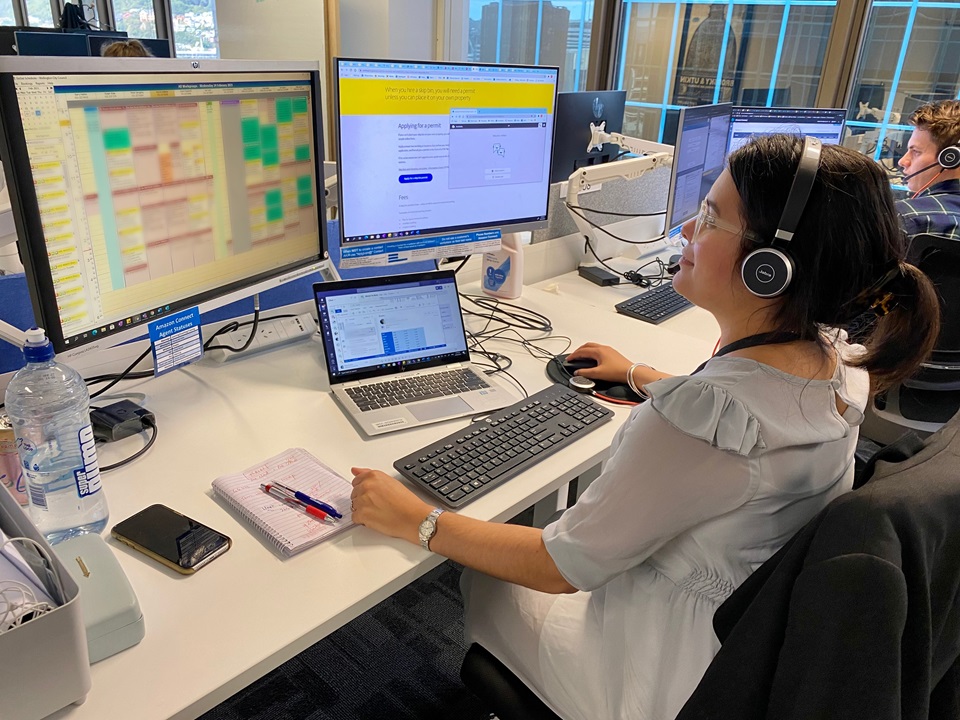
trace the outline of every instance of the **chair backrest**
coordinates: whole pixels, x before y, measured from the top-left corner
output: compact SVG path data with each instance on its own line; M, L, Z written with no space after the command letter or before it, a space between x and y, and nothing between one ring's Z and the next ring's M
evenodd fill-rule
M911 241L907 255L917 267L930 277L937 289L941 302L941 333L929 362L937 364L956 364L960 370L960 242L931 235L922 234L914 237Z

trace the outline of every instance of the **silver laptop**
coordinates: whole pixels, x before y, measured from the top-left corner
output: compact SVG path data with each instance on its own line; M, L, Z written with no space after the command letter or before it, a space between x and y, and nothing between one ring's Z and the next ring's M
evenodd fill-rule
M453 270L322 283L313 285L331 390L349 417L367 435L376 435L458 417L495 411L521 400L518 394L471 364Z

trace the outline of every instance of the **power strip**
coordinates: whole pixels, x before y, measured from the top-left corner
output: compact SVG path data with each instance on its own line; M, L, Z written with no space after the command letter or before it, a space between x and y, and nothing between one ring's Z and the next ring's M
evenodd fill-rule
M256 335L248 348L240 352L218 349L212 349L205 352L204 357L216 362L225 362L310 337L317 332L316 323L309 312L293 317L281 318L259 322ZM227 345L233 347L242 347L249 336L252 326L247 326L219 336L213 341L215 345Z

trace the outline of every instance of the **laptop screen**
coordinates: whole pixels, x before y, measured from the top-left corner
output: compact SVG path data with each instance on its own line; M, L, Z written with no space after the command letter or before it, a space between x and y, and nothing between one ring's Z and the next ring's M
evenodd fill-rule
M315 284L314 289L330 380L337 383L457 362L470 361L455 281L452 270L441 272Z

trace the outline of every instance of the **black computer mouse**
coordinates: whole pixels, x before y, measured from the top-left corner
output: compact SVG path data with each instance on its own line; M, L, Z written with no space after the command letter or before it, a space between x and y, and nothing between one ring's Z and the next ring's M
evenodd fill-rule
M577 370L596 367L597 361L590 358L581 358L570 360L564 357L562 363L565 370L571 374L574 374Z

